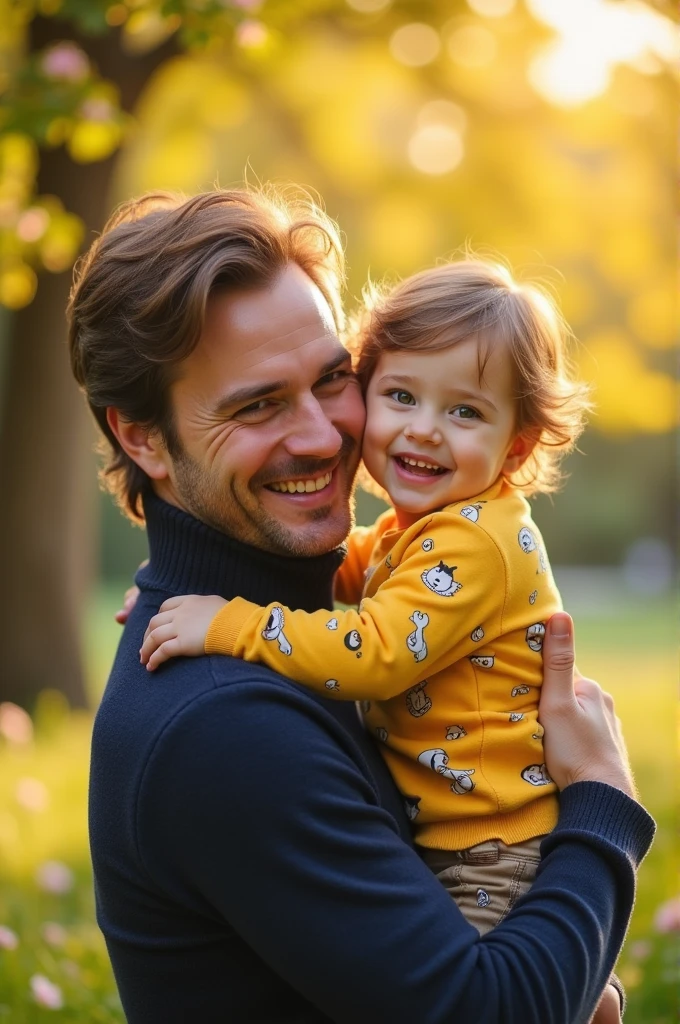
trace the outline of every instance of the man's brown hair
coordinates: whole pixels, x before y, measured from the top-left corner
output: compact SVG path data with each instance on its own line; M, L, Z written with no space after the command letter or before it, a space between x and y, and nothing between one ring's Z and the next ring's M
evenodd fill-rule
M123 450L107 423L106 408L115 407L124 419L159 432L171 455L180 450L169 398L169 387L176 377L178 365L192 353L202 332L208 298L219 289L266 286L290 263L298 264L320 289L331 308L339 332L343 325L341 294L344 281L343 251L335 225L307 194L270 189L217 190L190 198L164 192L150 193L121 205L77 266L68 307L69 337L72 370L105 437L102 479L131 519L143 521L142 495L149 478Z
M503 265L472 255L413 275L391 288L370 286L365 290L365 309L356 317L349 343L356 356L356 368L365 390L382 351L444 350L473 335L478 338L480 381L491 348L500 344L511 356L517 407L516 432L535 440L535 447L521 468L509 480L528 495L555 491L560 483L559 463L562 456L573 449L583 429L589 407L588 386L573 377L568 357L569 330L548 295L536 285L517 283Z

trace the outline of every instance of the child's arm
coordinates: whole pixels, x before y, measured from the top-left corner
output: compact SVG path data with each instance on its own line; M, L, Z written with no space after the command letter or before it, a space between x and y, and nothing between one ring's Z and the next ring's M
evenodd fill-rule
M380 520L371 527L356 527L351 533L347 540L347 556L335 576L334 585L334 596L337 601L347 605L358 605L363 595L366 571L370 562L370 556L381 528Z
M221 608L210 625L205 644L206 653L230 655L264 663L275 670L314 689L346 699L385 698L396 695L455 660L483 647L472 635L483 621L491 635L498 635L505 588L505 562L484 531L461 519L460 527L428 525L426 533L415 538L391 575L371 598L364 599L360 611L304 613L272 604L264 609L238 597ZM159 643L173 642L171 651L157 650L151 668L175 653L197 653L197 643L191 650L183 646L173 621L181 607L177 598L165 604L159 617L152 619L142 653L149 657Z

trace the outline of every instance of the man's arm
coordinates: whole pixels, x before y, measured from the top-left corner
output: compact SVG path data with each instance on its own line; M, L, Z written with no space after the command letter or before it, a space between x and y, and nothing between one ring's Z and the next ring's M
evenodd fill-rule
M190 879L192 886L276 972L335 1021L357 1024L386 1020L408 1024L492 1024L567 1024L588 1020L607 981L624 937L633 898L635 869L651 840L653 824L644 810L621 791L597 782L571 784L563 792L559 824L544 845L544 859L533 890L499 927L481 939L415 853L398 838L392 818L381 808L356 746L325 709L307 695L261 670L260 683L244 665L244 682L221 687L222 658L212 659L217 688L187 709L157 747L140 792L138 820L149 871L160 884L172 886L173 875ZM592 775L603 751L594 750ZM550 730L550 711L543 724Z

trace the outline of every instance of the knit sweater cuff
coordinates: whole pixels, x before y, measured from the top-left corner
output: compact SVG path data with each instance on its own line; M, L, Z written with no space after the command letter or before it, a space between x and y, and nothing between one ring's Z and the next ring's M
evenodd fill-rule
M239 597L235 597L224 606L215 616L209 626L205 641L205 654L216 654L228 656L232 656L239 635L246 621L253 613L258 611L259 607L251 602Z
M652 842L656 828L655 823L644 807L621 791L604 783L594 782L580 782L566 787L560 795L560 810L558 824L552 835L565 832L588 833L617 847L637 866L645 856ZM544 842L549 844L552 839L549 835Z

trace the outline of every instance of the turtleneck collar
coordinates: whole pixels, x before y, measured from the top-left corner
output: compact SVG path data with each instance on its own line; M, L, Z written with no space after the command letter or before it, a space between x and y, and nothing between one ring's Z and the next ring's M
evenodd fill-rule
M285 557L272 554L242 543L201 522L180 509L161 500L151 491L143 497L150 555L149 564L137 572L136 583L143 590L153 589L173 594L217 594L228 600L238 596L262 605L276 600L293 609L312 611L322 608L331 609L333 577L346 553L343 546L323 555L305 558Z

